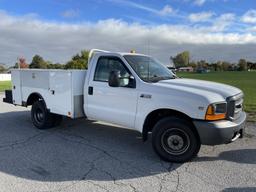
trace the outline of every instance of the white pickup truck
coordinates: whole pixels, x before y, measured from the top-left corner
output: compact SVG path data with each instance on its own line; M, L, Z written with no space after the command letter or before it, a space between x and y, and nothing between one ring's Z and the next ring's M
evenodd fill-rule
M152 133L152 144L155 151L163 160L174 162L182 162L190 160L198 154L201 144L212 145L217 145L231 142L243 136L243 130L246 119L246 115L243 109L243 94L241 90L234 87L218 83L198 80L178 78L166 67L150 56L132 53L116 53L98 50L91 50L89 57L88 70L44 70L38 69L12 70L12 90L6 91L5 102L26 107L32 105L31 118L34 125L40 129L48 128L59 125L63 115L72 118L79 118L84 117L88 119L104 121L119 125L122 127L132 129L140 132L144 141L147 140L148 134Z

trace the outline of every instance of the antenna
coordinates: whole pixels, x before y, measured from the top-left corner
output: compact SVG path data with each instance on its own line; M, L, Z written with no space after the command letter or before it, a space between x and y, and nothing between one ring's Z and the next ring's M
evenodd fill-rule
M146 54L150 55L150 39L148 39L148 44L147 51L148 53Z

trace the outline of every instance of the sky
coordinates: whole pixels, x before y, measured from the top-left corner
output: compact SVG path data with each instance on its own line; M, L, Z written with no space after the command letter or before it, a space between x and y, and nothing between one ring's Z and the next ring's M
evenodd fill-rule
M242 58L256 62L256 0L250 0L136 0L67 0L0 0L0 62L10 66L14 64L18 57L25 57L29 63L35 54L41 55L45 59L53 62L64 63L81 50L95 48L121 52L128 52L133 49L137 52L151 55L166 64L170 63L170 56L174 56L178 53L187 50L191 52L191 60L197 61L202 59L211 62L222 60L236 62Z

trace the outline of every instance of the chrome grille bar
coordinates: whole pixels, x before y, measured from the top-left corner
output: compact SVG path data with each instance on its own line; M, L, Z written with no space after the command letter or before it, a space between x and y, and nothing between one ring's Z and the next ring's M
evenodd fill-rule
M234 96L232 96L227 98L227 117L226 115L227 119L228 119L232 121L238 118L239 118L240 114L241 110L242 112L243 106L242 108L243 102L243 95L242 93Z

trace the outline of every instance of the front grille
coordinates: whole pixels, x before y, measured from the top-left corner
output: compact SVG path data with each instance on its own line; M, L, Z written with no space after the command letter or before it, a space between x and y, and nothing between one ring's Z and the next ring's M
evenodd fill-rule
M232 121L238 119L240 116L240 114L243 109L243 95L242 93L234 96L229 97L226 99L227 103L227 119L231 120Z

